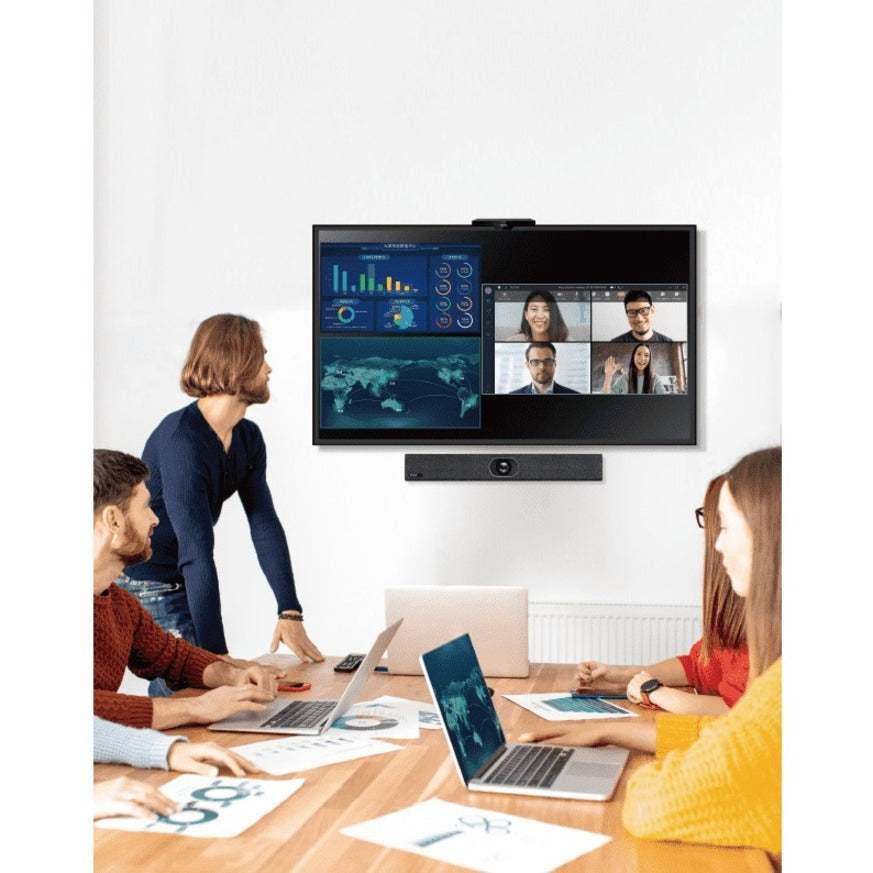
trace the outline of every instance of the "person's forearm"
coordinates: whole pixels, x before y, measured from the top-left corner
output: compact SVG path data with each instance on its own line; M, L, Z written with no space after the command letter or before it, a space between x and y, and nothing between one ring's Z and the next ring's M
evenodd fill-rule
M229 650L225 639L220 606L219 581L214 559L214 532L208 494L191 484L191 471L199 468L199 462L189 459L179 461L180 468L176 470L172 479L168 479L168 470L164 471L164 496L168 518L177 539L177 566L185 581L185 593L198 644L209 652L224 653Z
M581 662L577 668L577 680L582 687L589 687L595 690L600 689L606 689L624 692L628 684L635 675L645 668L637 665L609 665L598 662Z
M610 668L615 671L619 681L625 686L629 683L638 672L647 668L637 665L618 665ZM612 675L608 678L612 679Z
M151 729L133 728L94 717L94 763L125 763L131 766L142 768L160 768L167 769L167 758L170 747L176 742L186 738L177 736L169 736Z
M182 561L183 549L180 541L180 569L185 579L185 589L190 613L199 646L214 654L223 654L230 651L226 641L220 605L220 597L217 571L212 556L197 554L194 560L187 560L187 555L191 550L185 547L186 561Z
M226 685L232 685L236 676L237 668L233 663L231 659L222 659L209 664L203 672L203 685L207 688L217 688Z
M686 692L678 689L663 686L648 695L650 701L665 711L680 714L705 715L721 715L728 711L728 707L720 696L714 695L703 695Z
M153 713L152 718L152 729L163 730L189 724L197 724L203 721L198 702L199 697L180 697L168 698L152 698Z
M681 662L678 657L673 657L641 669L648 673L653 677L661 681L664 685L673 686L685 686L690 684Z
M610 720L605 722L601 738L601 744L616 745L631 749L654 754L656 747L656 725L654 720L648 719L637 718L622 720Z
M662 687L649 694L649 701L665 711L680 714L703 715L721 715L728 712L729 708L720 696L689 693L675 688Z
M262 471L256 471L245 488L240 488L240 497L248 518L252 540L260 566L276 598L278 611L288 610L303 611L297 592L286 535L274 507L271 494Z

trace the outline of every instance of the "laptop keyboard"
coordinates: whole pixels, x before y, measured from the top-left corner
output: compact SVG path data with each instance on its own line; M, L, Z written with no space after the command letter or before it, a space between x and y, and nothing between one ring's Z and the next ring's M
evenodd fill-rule
M559 747L546 747L531 745L515 746L499 765L487 778L487 784L493 784L549 788L572 753L571 749Z
M281 727L308 728L317 727L336 705L336 701L293 701L259 726L276 728Z

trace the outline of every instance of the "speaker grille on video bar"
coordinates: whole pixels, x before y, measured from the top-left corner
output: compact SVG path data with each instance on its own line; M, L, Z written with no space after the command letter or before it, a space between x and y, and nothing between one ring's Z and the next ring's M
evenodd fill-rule
M516 454L495 452L490 454L405 454L405 480L410 481L602 481L602 454Z

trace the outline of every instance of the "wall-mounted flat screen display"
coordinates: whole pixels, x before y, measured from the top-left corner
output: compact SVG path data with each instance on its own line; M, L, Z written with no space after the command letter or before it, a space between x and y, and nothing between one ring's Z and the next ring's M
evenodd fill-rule
M502 226L497 222L482 226L314 226L313 383L313 440L315 444L477 444L690 445L696 443L696 226Z

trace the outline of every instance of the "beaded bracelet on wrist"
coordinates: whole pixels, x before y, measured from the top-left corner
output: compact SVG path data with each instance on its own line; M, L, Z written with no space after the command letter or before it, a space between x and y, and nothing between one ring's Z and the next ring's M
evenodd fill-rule
M303 615L295 613L279 613L277 618L282 619L303 622Z

